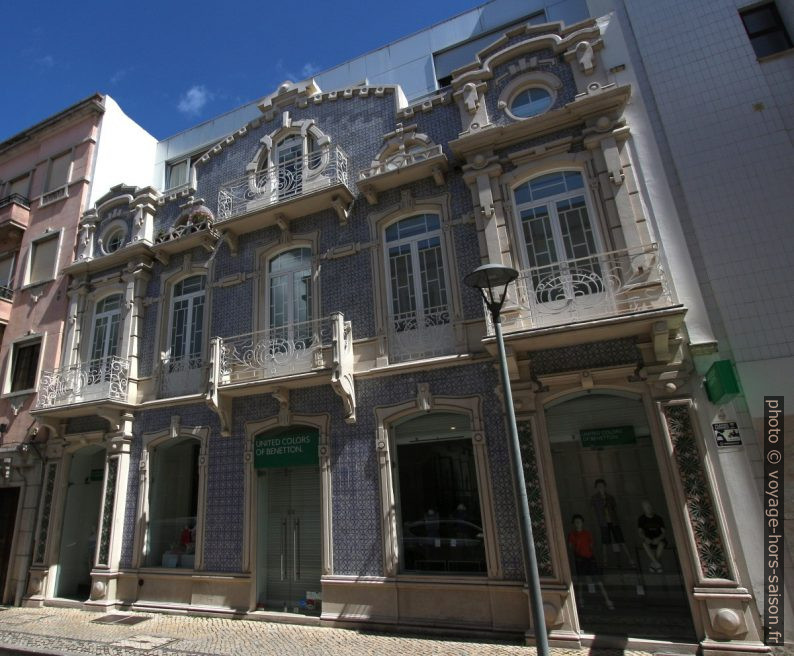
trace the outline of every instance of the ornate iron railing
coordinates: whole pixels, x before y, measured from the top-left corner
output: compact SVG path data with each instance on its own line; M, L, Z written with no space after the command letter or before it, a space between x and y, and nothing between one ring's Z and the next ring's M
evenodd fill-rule
M0 199L0 208L2 208L13 203L19 205L23 206L29 209L30 205L30 200L26 197L20 194L14 193Z
M359 174L359 179L363 181L372 177L428 160L434 157L439 157L443 155L442 145L438 144L420 150L409 152L397 152L387 158L383 161L367 169L362 170Z
M224 385L261 380L308 372L315 368L324 366L321 349L331 345L333 335L330 316L318 320L296 323L284 326L222 339L220 347L220 384Z
M438 306L424 309L420 312L413 311L390 315L389 320L389 351L390 361L397 362L433 357L450 354L455 351L454 333L448 306Z
M597 319L668 307L674 304L674 299L661 263L657 243L645 246L597 254L587 257L558 262L547 266L532 268L521 271L515 286L511 286L503 315L503 323L506 329L531 329Z
M12 301L14 293L10 287L0 285L0 299L10 301Z
M51 371L43 371L39 385L36 409L44 409L90 401L111 400L128 402L128 393L129 361L123 358L112 356L67 366Z
M348 160L346 154L337 146L329 146L308 154L250 173L243 178L222 185L219 191L217 219L223 221L248 212L310 194L325 188L340 184L348 185Z
M213 223L209 218L196 221L189 220L185 223L172 227L169 231L164 231L158 234L155 239L155 244L159 244L175 240L194 233L208 230L212 233L212 227Z
M162 397L179 396L197 393L202 390L205 382L204 378L205 370L204 361L200 354L190 354L178 357L166 356L162 358L160 366L160 393Z

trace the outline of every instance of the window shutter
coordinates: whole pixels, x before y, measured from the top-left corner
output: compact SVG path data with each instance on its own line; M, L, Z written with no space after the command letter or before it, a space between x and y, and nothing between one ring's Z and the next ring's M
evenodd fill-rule
M32 247L32 251L29 284L53 278L54 271L57 255L58 235L34 243Z
M50 166L47 187L44 193L48 193L63 186L67 183L70 164L70 153L66 153L52 160Z
M14 270L15 257L10 256L0 259L0 286L10 288L12 285Z

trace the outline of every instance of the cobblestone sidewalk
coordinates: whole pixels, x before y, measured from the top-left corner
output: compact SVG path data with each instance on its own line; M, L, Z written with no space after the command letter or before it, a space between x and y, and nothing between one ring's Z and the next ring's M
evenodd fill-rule
M112 613L147 619L133 625L95 623L100 614L73 609L45 608L37 609L0 607L0 654L33 654L134 656L201 656L218 654L240 656L250 655L307 656L359 655L460 656L534 656L536 650L515 643L448 640L360 632L342 629L293 625L259 621L126 612ZM580 650L553 649L554 656L615 656L625 653L619 650ZM646 652L630 652L642 656Z

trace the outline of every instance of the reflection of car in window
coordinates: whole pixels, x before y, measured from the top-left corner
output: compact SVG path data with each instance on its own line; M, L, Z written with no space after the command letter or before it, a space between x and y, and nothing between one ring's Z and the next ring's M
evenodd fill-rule
M405 553L404 569L440 572L477 572L484 571L484 537L482 528L470 522L452 519L447 519L406 522L403 528L403 546Z

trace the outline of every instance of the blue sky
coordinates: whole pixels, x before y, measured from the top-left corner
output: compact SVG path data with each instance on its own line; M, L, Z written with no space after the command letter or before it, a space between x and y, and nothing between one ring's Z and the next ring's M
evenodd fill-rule
M269 93L284 79L299 79L328 68L480 4L486 0L405 0L399 2L336 0L280 3L250 0L143 1L123 4L110 0L82 0L76 4L50 0L27 0L6 3L0 65L4 88L4 102L0 103L0 141L5 139L97 91L113 96L127 114L159 139ZM290 7L301 9L290 15Z

